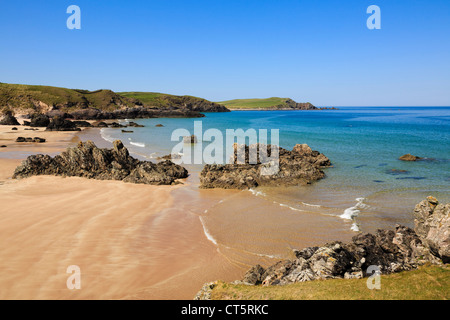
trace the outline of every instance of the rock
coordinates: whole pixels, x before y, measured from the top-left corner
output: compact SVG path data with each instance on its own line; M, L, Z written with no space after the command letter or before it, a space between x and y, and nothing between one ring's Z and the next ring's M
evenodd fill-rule
M421 159L423 158L419 157L409 154L406 154L402 156L398 159L400 160L405 161L416 161Z
M49 116L42 114L34 114L31 116L31 120L29 125L32 127L45 127L49 126L50 122L50 120Z
M180 159L183 157L179 154L169 154L171 155L167 155L160 157L158 157L157 160L171 160Z
M125 128L128 126L122 125L116 122L113 122L109 124L109 127L116 128Z
M19 129L17 127L13 127L12 129L11 127L11 130L16 131Z
M260 284L264 281L263 276L265 272L265 270L262 266L258 265L257 265L248 270L244 277L242 281L242 282L246 284L252 285L256 285Z
M317 151L313 151L306 145L296 145L291 152L282 148L278 148L279 153L278 170L274 170L273 173L268 170L269 164L273 164L272 169L276 167L276 162L272 163L266 158L271 156L272 149L271 145L256 144L249 146L235 144L231 164L221 165L205 165L200 175L201 188L247 189L262 186L275 186L304 185L323 178L325 175L321 168L331 166L330 160L325 156ZM262 148L266 148L266 153L262 152Z
M212 290L216 287L217 283L218 282L212 282L204 284L200 291L195 295L194 300L211 300L211 296Z
M31 124L31 122L29 121L25 121L27 120L23 121L23 126L30 126Z
M15 179L24 178L36 175L50 175L83 177L101 180L121 180L125 182L158 185L164 184L168 185L176 182L177 179L187 178L188 174L186 169L169 161L165 161L157 164L145 161L140 161L130 156L127 149L123 146L122 142L117 140L113 144L113 149L103 149L97 148L93 142L89 141L84 143L80 142L77 147L70 148L53 158L47 155L34 155L27 158L15 171L13 177Z
M120 130L123 132L121 133L134 133L134 131L128 130L122 130L124 129Z
M73 121L73 123L74 123L76 127L81 128L88 128L92 127L91 123L87 122L89 121L83 121L79 120L77 121Z
M369 266L378 266L382 274L386 274L414 269L419 265L427 263L438 264L450 262L450 252L449 248L450 228L449 218L450 204L439 204L435 198L430 197L416 206L415 211L415 230L404 226L397 225L394 230L378 230L375 234L361 233L353 237L350 243L333 242L320 247L311 247L300 250L293 250L297 259L280 261L265 269L258 265L249 270L242 281L248 284L279 285L321 279L343 278L348 279L361 278L368 275L367 270Z
M435 197L429 197L417 205L414 210L415 220L414 219L415 227L415 231L423 241L425 245L429 248L433 255L435 255L442 259L444 263L450 263L450 204L440 204Z
M92 126L94 127L107 128L108 126L108 124L102 121L97 121L93 123Z
M165 126L161 124L157 124L157 125L154 126L156 127L163 127Z
M12 112L10 111L6 111L8 112L5 112L4 116L0 122L0 125L14 125L12 126L20 125L20 124L14 116Z
M46 142L46 139L41 138L37 137L33 138L29 137L18 137L16 140L16 142L22 143L23 142L29 142L42 143Z
M141 125L131 121L128 123L128 126L135 127L146 127L143 125Z
M186 143L190 144L194 144L198 142L197 137L194 135L190 135L192 136L187 136L183 137L183 142Z
M8 146L4 145L1 145L0 148L6 148Z
M37 137L36 136L33 140L33 142L40 143L45 143L46 141L46 139Z
M75 123L69 120L64 119L58 116L54 116L50 121L49 125L47 126L46 131L80 131L81 129L77 127Z

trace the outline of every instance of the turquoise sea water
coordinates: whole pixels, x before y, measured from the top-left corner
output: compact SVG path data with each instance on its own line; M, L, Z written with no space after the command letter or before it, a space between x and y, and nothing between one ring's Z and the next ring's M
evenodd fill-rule
M223 132L227 129L279 129L281 147L291 149L296 143L306 143L313 149L325 154L331 160L333 167L325 170L326 178L310 186L283 188L258 188L258 195L275 203L281 203L293 209L304 209L315 210L350 221L348 228L372 230L376 228L390 226L396 223L411 224L411 212L415 204L430 194L445 202L450 201L450 107L343 107L338 110L314 111L235 111L228 113L207 113L205 118L197 119L144 119L135 121L147 126L143 128L133 128L134 134L123 134L120 129L102 129L102 136L109 141L121 139L132 152L144 158L151 159L168 154L178 142L171 141L171 135L174 129L184 128L194 134L193 127L194 121L202 121L203 130L215 128ZM427 158L423 161L405 162L397 159L407 153ZM192 167L192 174L198 174L202 166ZM162 123L165 127L154 127Z

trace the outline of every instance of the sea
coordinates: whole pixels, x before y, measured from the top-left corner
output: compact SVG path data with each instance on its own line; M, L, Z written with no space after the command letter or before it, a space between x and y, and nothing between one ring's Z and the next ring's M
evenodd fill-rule
M398 224L414 227L414 206L428 196L434 196L441 202L450 203L450 107L341 107L337 110L303 111L234 111L227 113L205 113L205 118L161 118L132 120L146 127L128 129L134 133L124 133L121 129L101 128L101 137L107 141L121 140L133 155L143 160L155 161L162 156L171 154L182 138L173 134L178 128L194 135L194 127L201 125L203 133L212 128L223 134L225 147L235 142L226 140L226 130L267 129L270 143L271 130L277 130L280 147L291 150L296 144L306 144L325 155L331 160L332 167L324 169L325 178L310 185L290 187L260 187L248 190L205 190L199 188L199 175L205 163L185 164L191 175L185 183L186 187L174 192L175 199L180 199L187 215L196 215L203 227L204 235L230 262L240 266L252 266L255 262L268 264L274 260L292 257L292 250L308 246L319 245L335 240L348 241L359 232L374 232L378 229L393 228ZM424 158L419 161L412 162L400 161L399 157L407 153ZM198 144L186 147L205 149L209 143L208 139L200 134Z

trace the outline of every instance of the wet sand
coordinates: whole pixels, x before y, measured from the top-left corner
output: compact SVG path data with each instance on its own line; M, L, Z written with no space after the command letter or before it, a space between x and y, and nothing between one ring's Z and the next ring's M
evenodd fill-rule
M205 282L217 280L231 281L240 279L249 268L257 263L267 266L279 260L292 257L292 249L321 244L327 241L337 240L348 241L354 234L339 217L331 217L304 206L297 210L284 206L270 198L257 196L248 191L226 190L203 190L198 188L200 167L187 167L190 175L181 186L153 186L128 184L118 181L99 181L80 178L68 178L41 176L17 181L10 179L15 167L28 155L38 153L56 154L79 141L93 140L99 147L110 147L110 143L102 139L98 129L88 129L78 133L58 132L32 132L29 136L45 137L48 142L40 145L14 143L16 136L24 136L24 131L12 133L5 126L0 129L0 140L9 146L0 151L0 201L3 205L0 215L0 299L192 299ZM81 290L70 290L66 287L67 269L72 264L81 268Z
M23 129L11 133L9 127L3 126L0 132L0 140L7 146L0 155L0 202L2 206L0 217L0 299L191 299L205 282L220 279L229 281L239 278L245 270L230 263L204 235L203 227L196 213L201 211L198 200L189 191L173 194L185 186L153 186L128 184L118 181L99 181L80 178L69 178L41 176L20 180L11 180L14 169L26 155L38 153L57 154L80 139L72 133L26 131L34 134L26 136L38 136L48 139L44 144L21 144L13 142L16 137L25 135ZM72 265L80 266L81 273L81 290L69 290L66 285L68 276L67 268ZM201 203L207 206L219 201L222 197L219 191ZM96 129L91 129L88 134L79 133L84 139L96 136Z

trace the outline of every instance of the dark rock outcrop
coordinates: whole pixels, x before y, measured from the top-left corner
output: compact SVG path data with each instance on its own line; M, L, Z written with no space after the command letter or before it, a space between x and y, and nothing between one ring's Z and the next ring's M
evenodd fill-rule
M20 125L20 124L14 116L12 112L10 111L6 112L5 112L4 116L0 122L0 125Z
M30 119L30 123L29 126L34 127L45 127L49 126L50 122L50 120L49 116L42 114L36 114L38 113L31 115Z
M343 278L361 278L367 276L367 269L371 266L378 266L382 274L386 274L413 269L420 265L428 263L441 264L450 262L450 204L445 205L439 204L435 198L430 197L416 206L415 211L416 218L415 223L415 230L397 224L395 230L379 230L374 234L362 233L353 237L350 243L335 242L329 243L321 247L311 247L300 250L293 250L297 259L281 261L265 269L259 265L252 268L247 272L241 282L250 285L278 285L322 279Z
M46 131L80 131L81 129L73 122L69 120L62 118L58 116L56 116L51 119L49 124L46 129Z
M27 158L15 171L13 177L15 179L24 178L36 175L46 175L69 176L83 177L101 180L121 180L125 182L145 184L163 185L169 185L175 183L177 179L187 178L188 174L186 169L169 161L164 161L157 164L145 161L141 161L130 156L127 149L123 146L122 142L117 140L113 144L113 149L105 149L97 148L93 142L89 141L84 143L80 142L77 147L70 148L53 158L47 155L34 155Z
M268 174L263 170L268 170L269 165L275 165L269 161L271 156L272 148L270 145L257 144L249 146L234 144L234 156L230 164L222 165L205 165L200 175L201 188L247 189L260 186L299 185L309 184L324 177L324 172L320 169L331 165L330 161L325 155L313 150L306 144L295 146L291 152L282 148L278 148L279 152L278 171L276 169L273 174ZM266 154L268 158L261 152L262 148L267 148Z
M45 143L46 141L46 139L38 137L30 138L32 137L18 137L16 140L16 142L20 143L25 142L41 143Z

